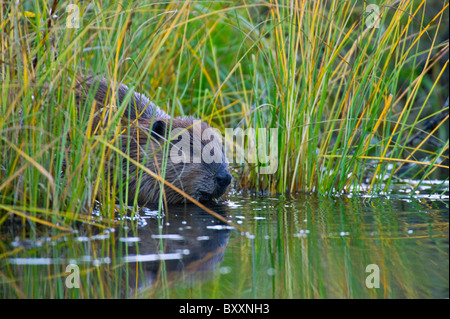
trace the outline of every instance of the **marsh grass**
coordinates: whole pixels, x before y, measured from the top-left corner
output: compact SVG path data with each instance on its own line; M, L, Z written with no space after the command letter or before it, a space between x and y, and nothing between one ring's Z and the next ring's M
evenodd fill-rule
M93 130L94 109L92 95L80 107L75 104L76 75L96 74L111 79L113 89L121 82L143 93L173 116L196 115L223 131L225 127L278 128L278 169L274 175L257 174L258 163L235 164L233 170L237 189L265 192L269 194L307 192L331 195L344 192L388 193L392 182L413 183L417 190L422 181L435 179L448 180L448 71L448 1L380 1L380 28L368 28L367 23L372 18L363 1L278 1L237 2L187 1L151 2L129 1L75 2L79 8L80 28L67 28L67 2L35 1L3 1L0 6L0 153L0 227L13 215L31 228L23 232L22 236L36 236L35 226L49 227L55 235L74 230L74 223L93 224L99 229L116 227L118 216L127 215L127 181L118 171L106 179L104 162L112 158L130 158L119 150L119 134L126 134L118 124L128 99L108 113L103 127ZM151 173L164 184L165 165L157 172L148 172L141 164L139 173ZM161 213L164 200L163 194L158 205ZM2 248L1 257L12 254ZM101 296L115 295L102 290Z
M387 192L392 181L401 180L404 166L414 167L414 180L430 179L438 168L448 169L448 135L444 130L448 125L444 78L448 61L448 40L440 35L445 32L442 22L448 12L448 3L428 9L425 1L401 1L393 7L388 1L379 4L380 14L379 27L367 27L374 20L364 3L331 1L258 2L252 3L183 2L152 3L128 2L78 3L80 28L67 28L69 13L64 5L56 0L51 6L41 1L25 1L18 6L12 3L2 4L1 99L2 115L0 125L2 158L0 191L3 205L33 207L55 212L53 219L65 218L59 212L88 213L97 198L110 213L117 198L127 202L127 181L119 181L119 189L104 177L104 162L112 156L127 156L116 152L117 136L124 133L117 125L125 104L108 113L106 126L98 132L92 130L93 113L92 98L77 109L74 93L76 74L99 74L111 79L113 88L122 82L146 94L171 115L197 115L222 130L238 122L245 128L278 127L278 168L275 174L261 176L256 169L260 162L235 166L238 188L270 192L313 192L331 194L343 191ZM414 147L409 138L422 130L424 123L436 117L440 119L433 127L420 133ZM159 172L153 172L164 179L164 164ZM119 173L112 179L122 179Z

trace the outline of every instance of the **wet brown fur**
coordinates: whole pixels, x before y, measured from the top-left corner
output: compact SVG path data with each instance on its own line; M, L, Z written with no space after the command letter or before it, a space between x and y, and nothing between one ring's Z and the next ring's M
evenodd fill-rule
M157 174L161 174L165 149L170 136L169 127L186 129L189 133L191 147L193 142L193 125L196 118L190 117L176 118L172 119L163 111L151 102L142 94L134 93L131 100L130 104L124 112L122 124L124 128L121 137L122 151L137 161L145 165L148 169ZM222 163L205 163L202 158L201 163L194 163L191 156L191 161L187 163L174 163L169 156L165 172L165 179L195 199L201 201L205 201L222 197L225 191L222 186L218 186L216 174L229 174L229 170L221 144L213 144L222 150ZM113 159L117 156L113 154L111 161L107 163L110 180L117 164L121 165L123 181L128 181L128 197L130 204L134 199L137 192L138 205L144 205L159 202L161 183L141 170L137 169L135 165L124 158L118 163ZM86 97L89 90L96 89L95 98L97 105L96 118L94 122L94 127L102 122L101 114L105 115L103 108L110 108L111 94L110 83L103 79L99 80L94 78L82 78L79 82L77 98L81 99ZM164 188L166 201L170 204L182 203L186 201L185 197L171 188L166 186ZM123 100L129 89L124 85L119 85L117 93L119 104ZM220 136L214 135L213 140L201 140L202 149L207 143L220 143ZM211 127L206 123L201 121L201 132ZM176 142L172 140L169 147L169 153ZM155 131L154 123L158 123L159 132Z

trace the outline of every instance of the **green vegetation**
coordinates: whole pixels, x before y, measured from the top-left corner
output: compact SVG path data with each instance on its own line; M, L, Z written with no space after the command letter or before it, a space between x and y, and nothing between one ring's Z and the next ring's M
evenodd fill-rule
M24 1L18 6L12 2L1 6L1 92L0 145L1 153L0 204L33 208L27 210L47 214L78 213L93 205L98 198L109 213L122 192L103 179L103 163L114 151L106 146L114 144L120 131L117 125L123 107L109 117L106 127L102 132L91 132L92 100L77 109L74 96L75 76L79 74L100 74L113 81L113 87L120 81L147 95L171 115L195 115L211 122L218 128L235 127L239 121L243 128L278 128L278 168L275 174L258 176L255 164L236 166L235 173L239 188L276 192L314 191L324 194L356 190L370 193L388 190L390 183L406 176L419 181L432 178L439 168L448 169L448 108L445 104L447 84L448 40L441 36L445 31L444 19L448 19L448 3L427 5L426 1L402 1L392 6L387 1L380 4L381 21L378 28L369 26L377 22L362 2L354 1L238 2L172 2L157 4L131 1L78 4L80 28L66 28L76 11L66 12L67 6L55 0L52 6L45 1ZM439 118L433 129L423 130L426 122ZM415 143L411 145L411 137L420 133Z
M275 0L259 1L73 1L78 6L67 9L68 1L2 1L0 8L0 228L13 216L18 217L33 237L38 237L40 226L50 230L54 239L72 231L76 221L101 230L121 223L114 217L128 214L127 182L118 172L105 179L105 163L107 159L128 155L118 153L118 136L124 131L118 125L126 103L109 112L104 128L92 130L94 111L92 97L77 107L74 90L77 76L89 74L101 75L111 80L113 89L121 82L146 95L169 114L176 116L195 115L223 132L227 128L278 128L278 168L275 174L257 174L258 162L232 166L237 190L261 191L265 194L312 193L331 195L346 193L386 194L394 183L406 183L413 186L412 195L425 180L448 181L448 36L448 1L378 1L380 20L367 7L371 1L279 1ZM2 243L0 258L13 256L18 251L6 249ZM80 28L69 27L73 20L79 14ZM448 193L448 183L436 186L436 192L442 192L442 185ZM101 291L100 296L118 296L107 291ZM85 291L75 297L92 296ZM65 290L56 288L61 298ZM23 295L34 295L31 290Z

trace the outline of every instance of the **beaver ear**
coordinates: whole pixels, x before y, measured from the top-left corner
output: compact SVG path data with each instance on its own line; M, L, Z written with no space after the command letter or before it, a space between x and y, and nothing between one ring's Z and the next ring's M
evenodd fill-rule
M155 138L155 139L159 139L165 136L166 127L166 123L165 122L161 120L158 120L153 123L151 136Z

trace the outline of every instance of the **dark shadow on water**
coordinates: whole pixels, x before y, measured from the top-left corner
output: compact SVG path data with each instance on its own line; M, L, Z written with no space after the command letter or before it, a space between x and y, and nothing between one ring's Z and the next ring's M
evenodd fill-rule
M0 273L11 279L0 282L0 297L6 298L27 297L54 298L70 298L103 297L113 298L133 297L142 289L156 289L163 282L164 288L180 279L200 282L210 278L212 272L222 260L232 227L226 224L195 205L178 205L165 208L161 216L151 208L141 208L138 214L130 211L128 215L118 219L117 227L105 229L82 223L74 223L75 231L52 235L52 229L39 224L31 226L14 217L4 223L0 233L1 241L6 258L0 258ZM80 289L68 288L65 280L70 273L66 273L67 265L76 265L80 272ZM227 205L211 203L206 206L223 217L230 213Z
M119 239L126 252L123 260L127 269L129 286L133 290L137 288L149 287L161 280L173 281L181 275L185 281L188 277L192 280L204 280L209 278L210 274L222 260L232 227L217 219L195 205L177 205L166 207L164 217L157 217L145 218L145 222L133 229L128 229L125 236ZM229 209L226 205L209 203L207 207L224 217L229 213Z

